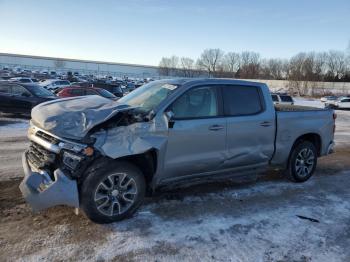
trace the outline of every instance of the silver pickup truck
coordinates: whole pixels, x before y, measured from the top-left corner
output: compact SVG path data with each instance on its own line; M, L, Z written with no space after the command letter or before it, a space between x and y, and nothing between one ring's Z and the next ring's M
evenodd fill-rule
M270 167L284 169L288 178L296 182L303 182L310 178L316 167L318 157L332 153L334 144L335 116L332 110L293 106L275 107L266 84L234 80L210 79L178 79L155 81L141 87L117 101L95 96L76 97L46 102L33 108L31 123L28 134L31 144L22 159L25 175L20 187L24 197L36 212L55 205L66 205L82 209L90 219L98 223L106 223L116 221L131 216L141 204L146 194L154 192L157 188L244 175L255 174Z

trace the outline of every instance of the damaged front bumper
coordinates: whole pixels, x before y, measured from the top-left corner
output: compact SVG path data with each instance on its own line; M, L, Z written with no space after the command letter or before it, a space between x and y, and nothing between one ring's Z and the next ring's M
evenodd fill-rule
M76 180L73 180L67 177L61 169L56 169L54 172L54 181L44 172L38 172L32 171L32 169L28 162L26 152L22 156L22 163L24 171L24 178L19 187L23 196L35 212L57 205L65 205L79 208L79 198L77 184Z

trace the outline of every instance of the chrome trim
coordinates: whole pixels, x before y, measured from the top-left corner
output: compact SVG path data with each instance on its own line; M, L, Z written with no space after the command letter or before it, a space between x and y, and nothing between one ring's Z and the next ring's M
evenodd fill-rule
M78 153L82 150L88 146L83 144L82 144L63 139L44 130L36 126L30 120L30 126L28 130L28 138L32 141L42 146L49 151L57 154L62 150L60 149L65 149L72 150ZM51 144L51 143L35 135L39 131L40 131L57 139L60 141L58 145Z
M30 121L30 128L33 128L35 130L35 134L38 130L39 131L43 132L55 138L61 140L59 141L67 142L67 143L83 147L85 148L86 146L87 145L71 141L57 136L51 133L36 126L31 122L33 121Z
M29 133L28 136L29 139L34 142L42 146L49 151L58 154L60 152L60 148L59 147L48 142L36 136L35 134Z

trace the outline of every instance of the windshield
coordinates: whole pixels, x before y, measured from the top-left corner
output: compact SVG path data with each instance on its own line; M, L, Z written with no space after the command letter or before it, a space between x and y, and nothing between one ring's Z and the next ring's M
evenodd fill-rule
M55 95L46 89L40 86L27 86L27 88L30 92L39 97L51 97L55 96Z
M116 96L115 96L111 93L108 91L104 89L97 90L97 92L102 96L106 98L116 98Z
M155 81L140 87L122 98L117 101L127 104L131 106L135 106L140 107L144 111L149 112L154 109L166 98L179 86L162 81Z

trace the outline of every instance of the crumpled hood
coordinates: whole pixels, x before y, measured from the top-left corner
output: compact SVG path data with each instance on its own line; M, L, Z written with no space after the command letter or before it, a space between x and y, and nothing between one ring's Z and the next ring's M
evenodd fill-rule
M127 105L96 95L86 96L61 99L46 102L38 105L33 108L31 113L32 121L36 126L60 137L75 139L81 139L87 134L90 129L99 124L104 122L120 112L132 108Z

